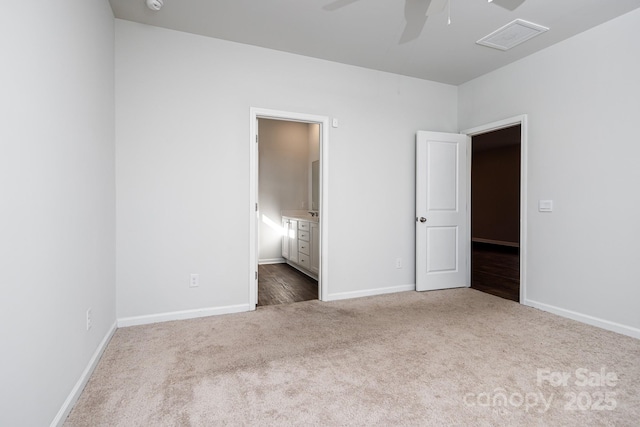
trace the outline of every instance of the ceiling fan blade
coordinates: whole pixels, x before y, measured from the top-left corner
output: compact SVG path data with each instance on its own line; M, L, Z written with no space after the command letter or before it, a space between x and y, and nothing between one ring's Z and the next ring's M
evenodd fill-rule
M427 20L427 12L433 2L429 0L405 0L405 7L404 11L406 23L405 28L399 42L401 44L417 39L421 33Z
M408 21L406 26L399 41L400 45L416 39L420 36L428 17L426 16L418 16L410 21Z
M404 11L406 23L405 28L399 42L401 44L417 39L420 35L426 23L428 16L440 13L443 11L449 0L405 0L405 7Z
M336 0L322 7L324 10L329 11L333 11L349 5L358 1L360 0Z
M428 5L427 9L426 10L426 15L429 16L435 15L443 12L449 0L431 0Z
M516 9L521 5L523 4L525 0L493 0L492 3L509 10L512 11Z

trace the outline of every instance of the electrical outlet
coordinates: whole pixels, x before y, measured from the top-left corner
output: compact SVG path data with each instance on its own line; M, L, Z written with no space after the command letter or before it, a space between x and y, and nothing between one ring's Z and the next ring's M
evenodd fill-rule
M92 311L90 307L86 312L86 330L88 331L91 329L92 325Z
M395 265L397 269L401 269L402 267L402 258L398 257L397 259L396 257L396 261Z
M199 285L199 274L192 274L190 275L190 279L189 286L192 287L198 287Z

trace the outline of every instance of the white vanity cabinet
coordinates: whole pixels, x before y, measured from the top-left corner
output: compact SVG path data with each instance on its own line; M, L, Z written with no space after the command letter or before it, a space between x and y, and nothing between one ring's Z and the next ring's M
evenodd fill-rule
M319 273L319 268L320 250L319 243L320 239L319 232L319 224L311 221L310 226L310 246L311 250L310 257L310 271L318 276Z
M282 257L292 262L298 263L298 221L294 219L283 217L282 222L283 229L282 252Z
M282 257L286 259L289 264L306 274L316 279L319 271L319 230L318 223L311 221L307 221L299 218L283 217L282 222L284 233L282 244Z
M310 223L307 221L298 221L298 237L299 235L298 244L298 262L300 266L307 270L310 270L310 255L311 251L310 244Z

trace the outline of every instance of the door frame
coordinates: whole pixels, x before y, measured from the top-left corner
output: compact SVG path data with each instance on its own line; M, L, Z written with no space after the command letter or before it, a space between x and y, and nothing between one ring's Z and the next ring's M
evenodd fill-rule
M523 114L468 129L461 132L471 137L471 142L468 147L467 166L468 173L467 210L468 235L467 240L471 243L471 192L473 191L471 187L471 153L473 136L479 135L517 125L521 125L520 144L521 151L520 164L520 245L519 249L520 287L520 304L526 304L526 294L527 277L526 273L527 261L527 189L528 185L527 178L528 151L527 136L527 124L528 118L526 114ZM470 243L469 248L467 268L468 279L468 283L471 284L471 254L472 246Z
M328 228L329 208L328 195L329 117L316 115L260 108L250 107L250 136L249 140L250 148L250 181L249 214L249 243L250 249L249 254L249 302L250 310L255 310L257 305L257 282L259 238L259 211L256 207L258 202L258 168L259 162L257 149L258 143L258 132L257 119L268 119L315 124L319 124L320 130L319 146L320 156L320 175L319 179L320 189L319 209L320 213L319 223L320 233L320 264L318 276L318 299L325 302L329 293L328 268Z

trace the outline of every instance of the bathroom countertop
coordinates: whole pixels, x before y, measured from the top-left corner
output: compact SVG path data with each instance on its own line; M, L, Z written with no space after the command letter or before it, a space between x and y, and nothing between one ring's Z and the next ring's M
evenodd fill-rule
M288 218L306 221L313 222L319 222L319 216L313 216L306 210L281 210L281 215Z

